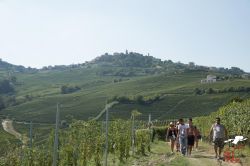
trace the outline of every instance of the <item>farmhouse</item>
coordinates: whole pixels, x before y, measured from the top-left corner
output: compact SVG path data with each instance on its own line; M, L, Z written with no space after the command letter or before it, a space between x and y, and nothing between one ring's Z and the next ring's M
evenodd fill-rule
M250 74L245 73L244 75L243 73L241 77L245 79L249 79L250 78Z
M206 79L202 79L201 82L202 83L212 83L216 82L216 76L212 75L207 75L207 78Z

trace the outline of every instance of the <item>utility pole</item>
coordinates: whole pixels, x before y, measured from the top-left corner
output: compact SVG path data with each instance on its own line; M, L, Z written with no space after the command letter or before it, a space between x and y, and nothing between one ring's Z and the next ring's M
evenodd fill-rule
M132 136L131 134L132 138L132 155L134 155L134 151L135 147L134 149L135 145L134 147L135 141L135 137L134 133L135 135L134 127L135 123L134 125L134 116L132 113L132 132L131 130L132 134L131 132Z
M109 165L107 164L108 154L108 120L109 116L108 118L109 114L108 116L109 112L109 110L106 106L106 136L105 151L105 166Z
M30 140L29 144L30 142L29 147L32 148L32 131L33 125L31 120L30 122L30 126L29 133Z
M58 134L59 120L59 103L57 103L57 107L56 118L55 133L54 145L53 158L53 166L57 166L58 158Z
M151 114L149 114L149 125L151 122Z

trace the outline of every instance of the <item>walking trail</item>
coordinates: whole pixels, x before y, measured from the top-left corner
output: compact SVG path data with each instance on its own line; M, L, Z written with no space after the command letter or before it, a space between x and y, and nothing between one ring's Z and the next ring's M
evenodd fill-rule
M215 159L214 151L212 147L207 147L201 146L199 150L197 151L193 151L193 154L189 157L187 157L187 158L191 165L198 166L231 166L240 166L243 164L238 163L234 163L226 162L222 160L219 160Z
M219 160L215 159L214 150L213 151L213 146L203 142L197 151L193 151L191 156L187 156L181 157L183 156L179 153L171 154L168 149L167 154L166 152L162 153L162 151L159 153L154 153L154 152L150 154L150 157L141 158L140 160L136 160L133 164L133 166L139 166L143 165L148 166L161 166L165 165L176 166L250 166L250 159L249 157L243 158L241 158L242 163L236 163L226 162L222 160ZM168 142L165 145L167 149L171 146ZM164 146L163 144L160 146ZM155 151L154 148L153 151Z
M13 135L18 139L25 145L27 144L28 140L29 139L25 136L24 136L15 130L13 126L13 121L8 119L6 119L2 121L2 126L5 131L12 135Z

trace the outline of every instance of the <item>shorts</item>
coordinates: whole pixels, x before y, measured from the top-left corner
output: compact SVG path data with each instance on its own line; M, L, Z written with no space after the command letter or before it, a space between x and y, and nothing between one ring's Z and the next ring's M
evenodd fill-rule
M193 135L188 135L187 138L187 142L188 146L194 146L195 136Z
M213 141L214 145L220 148L223 148L224 146L224 139L222 138L215 138Z
M169 136L168 138L173 141L177 140L176 139L176 137L174 136Z

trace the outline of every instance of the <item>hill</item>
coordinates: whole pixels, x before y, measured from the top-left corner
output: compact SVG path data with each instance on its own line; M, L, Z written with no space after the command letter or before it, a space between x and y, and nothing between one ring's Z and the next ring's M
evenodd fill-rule
M8 73L15 72L33 72L39 70L34 68L29 67L27 68L21 65L14 65L2 60L0 57L0 69L1 77L6 71L7 73L10 72Z
M203 66L198 66L193 63L185 64L179 62L175 63L170 60L162 61L151 56L145 56L139 53L127 52L125 53L105 54L89 62L81 64L65 66L44 67L43 69L25 70L21 72L14 70L8 74L10 67L0 67L1 73L1 77L6 79L10 76L16 78L16 83L14 84L14 93L10 94L6 94L10 100L5 100L7 106L0 113L4 115L18 120L44 122L54 123L56 108L56 104L60 103L61 118L64 119L72 115L74 118L87 120L95 117L104 109L107 102L111 102L118 99L120 103L115 105L110 112L112 118L130 118L130 110L137 109L142 113L141 119L147 119L150 113L153 119L162 119L206 115L216 110L222 105L237 97L245 98L249 97L249 86L250 80L241 76L246 72L236 67L230 69L220 68L211 68ZM218 81L210 84L201 84L201 79L207 78L207 75L214 75Z

